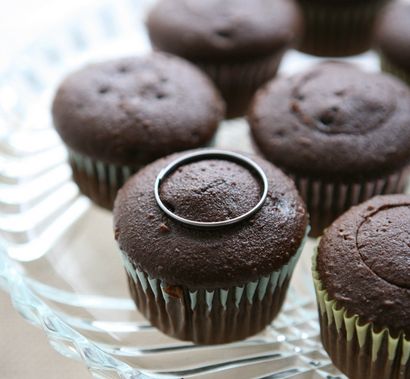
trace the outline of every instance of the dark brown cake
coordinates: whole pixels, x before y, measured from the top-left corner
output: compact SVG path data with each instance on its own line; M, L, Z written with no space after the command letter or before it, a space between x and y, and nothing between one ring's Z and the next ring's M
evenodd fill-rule
M295 179L296 184L307 204L311 219L313 235L317 235L339 215L351 206L378 194L398 193L404 190L406 169L410 159L410 90L390 76L364 72L352 65L344 63L328 62L317 65L305 72L289 78L273 81L258 93L249 116L253 137L258 147L265 157L283 169Z
M403 1L395 1L392 5L388 7L379 20L376 31L376 45L381 56L382 68L385 71L393 74L410 84L410 4Z
M376 197L350 210L336 221L326 231L319 245L315 270L315 276L318 292L322 338L324 346L336 366L352 379L377 379L381 378L406 379L410 378L410 195L391 195Z
M52 110L55 127L68 148L74 177L82 192L101 206L111 209L117 190L132 173L142 166L160 157L170 153L205 145L211 140L219 122L223 117L223 103L210 81L191 64L179 58L160 53L156 53L148 56L125 58L89 65L69 75L61 84L55 96Z
M206 344L222 343L242 339L260 331L273 319L280 310L307 227L307 217L304 206L291 180L271 164L259 158L254 159L265 170L269 183L268 197L262 208L252 217L237 224L211 229L193 228L169 218L158 206L154 197L154 181L160 170L184 154L180 153L150 164L129 180L119 192L114 209L115 235L123 255L130 281L131 292L139 310L157 327L165 333L178 338ZM255 206L260 196L261 184L251 172L237 163L218 159L209 159L187 164L173 173L161 186L161 197L165 204L179 216L200 221L222 221L244 213Z
M337 57L359 54L364 52L372 47L375 24L378 16L385 5L392 0L297 0L304 14L305 26L304 34L298 49L308 54L320 56L330 56Z
M162 0L157 3L150 13L147 22L150 38L154 47L159 50L170 52L188 59L203 69L214 81L226 100L228 109L228 117L243 115L253 94L258 87L275 75L283 54L295 41L301 30L301 16L292 0L209 0L205 1L189 0Z

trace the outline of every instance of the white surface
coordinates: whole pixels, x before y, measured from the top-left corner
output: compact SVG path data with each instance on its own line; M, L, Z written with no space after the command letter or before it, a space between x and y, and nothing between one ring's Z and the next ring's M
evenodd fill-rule
M99 0L70 0L66 1L60 0L14 0L12 1L0 0L0 6L2 10L0 13L0 70L12 63L13 59L20 50L30 41L41 35L46 31L52 30L52 25L59 25L64 19L77 10L79 6L91 5Z

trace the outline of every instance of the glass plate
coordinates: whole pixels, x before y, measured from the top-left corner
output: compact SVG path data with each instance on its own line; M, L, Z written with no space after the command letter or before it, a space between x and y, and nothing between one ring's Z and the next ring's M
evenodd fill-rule
M156 330L137 312L128 294L126 278L113 238L111 214L93 205L79 193L66 162L66 153L51 125L49 109L54 89L63 76L71 70L88 61L141 53L150 49L142 21L150 1L99 1L96 6L86 7L33 43L15 60L16 64L0 76L0 230L1 234L0 265L0 285L9 292L15 307L28 321L43 329L55 349L67 357L82 360L96 378L260 378L329 379L344 378L331 364L320 343L316 304L314 299L310 269L311 255L315 242L309 241L295 271L285 306L279 317L262 333L239 343L216 346L197 346L169 338ZM239 119L222 124L216 139L217 146L252 152L246 121ZM317 60L291 51L286 57L281 71L294 72ZM368 68L377 69L378 63L374 55L368 54L355 59Z

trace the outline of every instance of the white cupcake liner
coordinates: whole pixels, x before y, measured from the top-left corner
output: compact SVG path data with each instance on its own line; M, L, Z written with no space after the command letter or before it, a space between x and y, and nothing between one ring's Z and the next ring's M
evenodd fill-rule
M111 164L96 160L84 155L80 154L69 149L69 162L72 168L74 179L78 185L82 193L89 197L98 204L108 208L112 207L115 198L118 191L129 177L133 175L138 169L130 166L123 166Z
M345 183L341 182L332 182L289 174L293 178L301 196L306 203L311 218L312 234L317 235L322 229L352 206L356 205L377 195L401 193L404 192L408 171L408 167L397 172L395 172L385 177L372 180L364 180L360 182Z
M283 266L281 270L275 272L254 282L250 282L243 286L212 290L213 291L203 290L189 291L190 309L194 311L199 301L202 301L206 303L209 311L211 312L214 305L214 297L219 299L221 307L226 309L226 305L228 296L232 296L235 300L235 305L237 309L242 301L248 301L251 305L255 299L262 300L267 294L275 292L276 288L282 286L285 280L291 276L300 254L300 252L289 261L289 263ZM124 252L122 255L125 268L134 281L139 283L146 293L150 291L154 294L155 298L161 297L166 304L170 301L170 295L164 290L168 287L165 282L158 279L154 279L150 277L145 273L137 269L128 259Z
M223 93L237 90L239 88L255 89L270 79L275 76L280 62L285 51L269 55L252 59L248 61L241 62L217 63L195 62L199 67L208 74L217 86Z
M371 48L372 36L375 20L379 12L389 0L378 0L370 2L365 2L348 5L340 5L331 3L327 4L322 2L318 4L310 0L299 0L305 16L305 32L303 40L300 46L300 50L307 53L331 56L339 56L357 54Z
M131 291L139 309L151 322L165 333L181 339L187 339L199 343L219 343L244 338L261 330L275 317L281 306L293 271L302 251L306 236L297 252L288 262L278 270L255 281L239 286L209 290L205 289L193 290L178 286L180 293L177 297L173 296L167 283L159 279L153 278L136 267L128 258L126 253L122 252L123 263L129 277Z
M278 68L285 51L285 50L261 57L256 57L245 61L213 63L197 61L193 62L204 71L212 80L223 96L227 105L226 113L228 118L236 117L244 115L247 111L250 103L256 90L266 83L276 75Z

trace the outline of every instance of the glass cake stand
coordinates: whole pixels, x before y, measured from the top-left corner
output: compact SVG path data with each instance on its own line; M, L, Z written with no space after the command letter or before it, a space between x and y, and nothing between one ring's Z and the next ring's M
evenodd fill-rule
M279 317L262 333L241 342L216 346L197 346L167 337L152 327L137 311L128 294L126 278L113 238L111 214L93 205L81 195L72 181L65 150L51 125L49 108L53 92L64 75L85 62L119 56L143 53L149 49L143 21L149 1L99 1L96 6L87 7L33 42L17 58L12 68L0 74L0 285L9 293L15 308L26 320L43 329L52 346L60 353L70 358L82 360L96 378L236 378L260 378L329 379L344 378L332 365L320 342L316 308L310 271L310 258L316 242L309 240L295 271L285 306ZM216 139L216 146L252 152L246 121L240 119L222 123ZM286 57L281 72L294 72L317 60L291 51ZM368 54L355 59L369 69L379 69L375 55Z

